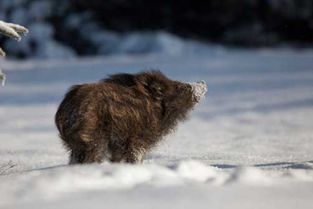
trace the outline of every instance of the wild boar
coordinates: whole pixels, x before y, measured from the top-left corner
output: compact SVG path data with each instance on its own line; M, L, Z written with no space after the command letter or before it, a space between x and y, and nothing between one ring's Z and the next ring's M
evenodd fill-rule
M184 120L189 112L200 100L205 95L207 88L204 81L196 83L185 83L169 79L159 71L147 71L134 74L121 73L112 75L107 78L95 83L76 85L71 88L65 96L59 107L55 116L55 122L62 140L65 146L70 152L70 164L101 162L105 159L115 162L137 163L142 161L147 152L157 144L163 137L174 129L178 122Z

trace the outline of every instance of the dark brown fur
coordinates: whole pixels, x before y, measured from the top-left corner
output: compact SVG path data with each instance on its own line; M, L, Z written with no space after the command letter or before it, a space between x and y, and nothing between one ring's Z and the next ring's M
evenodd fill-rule
M106 157L113 162L125 162L132 163L141 162L146 152L152 148L166 134L173 130L178 121L184 119L188 111L191 110L196 102L189 84L171 80L167 78L159 71L150 71L136 74L116 74L97 83L76 85L71 88L60 105L55 117L55 122L65 146L70 150L70 163L85 163L100 162Z

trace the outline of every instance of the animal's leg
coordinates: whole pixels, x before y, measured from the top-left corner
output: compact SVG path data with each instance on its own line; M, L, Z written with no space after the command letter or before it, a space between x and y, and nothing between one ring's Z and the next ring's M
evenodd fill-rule
M70 160L70 164L74 164L93 163L97 162L99 163L103 161L105 154L104 146L101 144L95 146L94 144L92 145L87 145L78 149L72 149L71 151Z
M105 156L105 152L104 148L102 144L96 144L98 145L93 145L87 148L85 152L85 157L83 163L95 163L93 162L101 163L103 160Z
M125 162L124 157L124 156L126 152L126 142L123 140L113 140L115 139L111 140L110 141L108 145L109 150L111 154L111 156L110 161L114 163L120 163Z
M85 151L82 149L72 149L70 155L70 159L69 164L79 164L83 163L83 161L85 157Z
M142 147L134 147L130 148L126 154L125 159L126 162L129 163L142 163L146 153L146 149Z
M134 150L129 150L128 152L123 154L115 152L112 153L111 162L115 163L134 163L132 164L138 163L142 163L145 155L145 151L141 150L133 149Z
M111 142L109 147L112 154L111 158L111 162L118 162L123 163L121 162L130 163L142 163L144 157L147 151L147 148L143 145L145 144L137 143L132 143L132 141L131 141L127 143L123 143Z

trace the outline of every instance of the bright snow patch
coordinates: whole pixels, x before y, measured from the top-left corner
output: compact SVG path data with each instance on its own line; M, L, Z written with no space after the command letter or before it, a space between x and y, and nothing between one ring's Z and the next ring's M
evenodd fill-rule
M152 164L143 165L111 164L105 163L101 165L67 166L56 167L43 170L37 170L29 171L22 174L15 174L2 177L3 181L0 183L1 187L0 191L2 195L0 204L10 203L18 193L19 201L30 201L34 199L43 199L47 200L56 199L69 193L95 191L127 190L142 185L148 185L157 187L180 186L200 182L206 185L219 186L230 184L236 184L260 186L269 186L274 184L291 183L295 181L313 183L313 170L309 171L285 170L279 173L272 173L274 172L251 167L243 167L231 170L224 170L195 161L183 161L174 165L167 166L163 166Z

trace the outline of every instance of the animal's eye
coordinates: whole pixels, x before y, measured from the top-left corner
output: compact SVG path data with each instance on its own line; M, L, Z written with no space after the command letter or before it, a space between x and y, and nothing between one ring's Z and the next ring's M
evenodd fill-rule
M162 86L159 84L153 84L152 87L155 91L160 92L163 90Z

